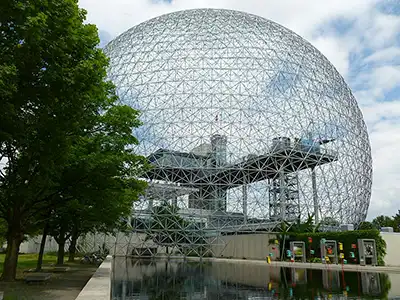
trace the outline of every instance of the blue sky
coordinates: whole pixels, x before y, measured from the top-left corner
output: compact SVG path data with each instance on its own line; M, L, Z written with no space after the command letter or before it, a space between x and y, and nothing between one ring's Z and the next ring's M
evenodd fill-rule
M88 21L98 26L102 45L131 27L155 16L179 10L194 8L224 8L245 11L273 20L294 31L312 43L316 47L335 65L352 89L358 101L368 127L372 149L374 173L372 196L368 219L381 214L392 215L400 209L400 0L337 0L333 1L309 0L282 0L278 1L268 0L114 0L80 0L80 5L88 11Z

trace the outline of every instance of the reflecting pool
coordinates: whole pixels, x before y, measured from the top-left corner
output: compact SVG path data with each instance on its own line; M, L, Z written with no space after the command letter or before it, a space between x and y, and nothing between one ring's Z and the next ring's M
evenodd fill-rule
M250 299L254 300L271 299L389 299L394 298L396 289L395 284L400 285L400 274L391 274L368 272L345 272L329 269L329 266L323 270L307 269L284 268L266 264L260 265L246 263L212 262L204 262L153 260L144 260L116 258L113 263L112 288L112 300L122 299L127 300L139 299L144 300L163 300L186 299L190 300L211 299Z

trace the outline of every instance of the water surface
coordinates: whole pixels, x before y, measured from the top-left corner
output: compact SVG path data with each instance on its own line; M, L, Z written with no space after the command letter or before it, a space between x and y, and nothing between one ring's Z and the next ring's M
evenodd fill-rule
M222 262L193 262L157 260L144 260L117 258L113 261L112 300L122 299L127 300L165 300L186 299L190 300L211 299L223 300L246 299L258 300L267 299L389 299L394 297L392 285L400 285L396 277L390 278L389 274L370 272L343 272L327 268L320 270L285 268L268 265L243 264Z

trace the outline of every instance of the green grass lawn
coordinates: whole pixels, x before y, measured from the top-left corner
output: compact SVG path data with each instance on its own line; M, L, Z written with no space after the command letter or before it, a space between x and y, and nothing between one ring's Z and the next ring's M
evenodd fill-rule
M76 298L83 287L97 269L97 266L89 264L80 264L80 258L77 256L75 263L66 263L70 268L67 272L53 273L50 280L44 284L26 284L22 279L27 275L23 273L24 270L36 268L38 254L20 254L18 259L17 276L17 281L11 282L0 282L0 291L4 292L4 300L51 300L55 299L66 300L71 300ZM57 257L55 253L49 253L44 256L43 265L45 269L50 270L50 264L56 263ZM5 255L0 253L0 272L2 272ZM67 256L64 261L67 261Z
M28 269L35 268L37 263L38 255L39 254L20 254L18 259L17 272L17 277L19 277L18 275L22 274L23 271ZM56 263L57 259L56 255L52 253L51 254L49 253L50 254L45 254L43 258L43 267L45 267L51 264ZM0 273L2 273L4 264L5 254L0 254ZM68 260L66 256L65 261Z

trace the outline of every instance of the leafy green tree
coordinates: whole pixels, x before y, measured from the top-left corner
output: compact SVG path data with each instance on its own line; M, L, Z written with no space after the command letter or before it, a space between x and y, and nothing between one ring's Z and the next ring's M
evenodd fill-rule
M6 241L7 231L7 223L2 219L0 219L0 248L1 246L2 248Z
M322 217L321 223L320 221L321 225L335 226L339 226L340 224L341 223L332 217L324 217L323 219Z
M190 225L190 223L181 217L178 213L178 207L171 205L167 203L163 203L162 205L154 207L152 213L150 226L146 238L147 240L151 239L157 244L166 247L166 253L169 254L169 247L179 247L183 244L187 244L191 242L188 239L188 234L187 230Z
M296 233L296 234L303 233L314 233L318 232L322 223L314 224L314 214L309 214L305 222L303 222L299 219L295 222L289 222L285 221L278 225L278 227L274 230L279 233L277 234L277 238L279 242L281 251L281 258L284 258L285 247L287 243L287 239L291 234ZM268 242L271 244L275 244L275 239L272 239Z
M171 265L165 260L165 267L163 271L158 271L157 273L150 276L144 274L142 280L141 278L140 285L135 285L141 287L140 292L146 294L149 300L177 299L180 299L186 282L188 278L188 275L185 271L185 265L182 263Z
M400 230L400 211L399 209L395 216L393 216L393 223L394 231L399 232Z
M375 227L372 223L368 221L365 221L360 223L357 229L360 230L368 230L375 229Z
M115 105L98 117L98 123L79 140L72 148L71 155L63 171L61 178L64 186L69 186L76 174L80 174L82 180L73 185L73 189L66 189L60 195L64 200L53 212L50 219L49 234L53 236L59 245L58 258L57 264L63 264L65 244L67 240L71 238L70 249L70 260L74 259L76 244L78 237L83 234L100 231L106 233L111 232L120 225L120 220L130 214L133 204L144 190L146 186L145 182L137 180L137 175L145 170L146 166L145 158L134 153L131 146L138 143L137 139L132 135L133 128L138 127L140 123L137 118L137 111L125 106L119 106Z
M316 232L318 231L321 224L322 223L316 224L314 224L314 214L309 214L305 222L301 222L300 220L297 220L297 222L291 226L289 226L291 224L286 224L286 228L288 228L290 227L289 232L305 233L306 232Z
M0 216L7 224L7 246L2 279L7 280L15 280L19 247L25 235L32 233L43 220L42 215L51 211L65 202L74 199L73 190L82 182L89 183L88 172L79 173L71 166L72 156L81 157L74 147L82 143L90 146L88 132L101 129L102 124L98 117L111 118L110 114L103 115L103 112L129 110L125 108L116 106L116 98L113 85L105 80L108 61L102 50L97 47L99 40L96 27L89 24L84 24L86 12L78 7L78 0L28 0L26 1L0 1L0 160L6 164L0 172ZM107 147L105 142L92 144ZM91 159L89 147L83 148L88 150L87 158ZM120 117L128 117L128 112Z
M382 227L394 227L394 219L388 216L380 215L382 216L379 216L374 219L373 218L372 224L376 229L380 229Z

